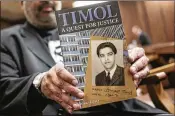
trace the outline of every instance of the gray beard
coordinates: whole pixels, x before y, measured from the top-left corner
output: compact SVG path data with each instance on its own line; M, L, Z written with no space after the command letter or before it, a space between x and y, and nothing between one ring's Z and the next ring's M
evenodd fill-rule
M57 27L57 25L56 21L30 21L31 24L38 28L44 29L42 28L47 29L52 29Z
M53 29L57 27L57 22L56 21L55 14L53 13L51 13L49 17L43 18L39 16L36 16L32 14L31 13L28 8L26 12L26 10L24 11L27 21L33 25L34 26L40 29Z

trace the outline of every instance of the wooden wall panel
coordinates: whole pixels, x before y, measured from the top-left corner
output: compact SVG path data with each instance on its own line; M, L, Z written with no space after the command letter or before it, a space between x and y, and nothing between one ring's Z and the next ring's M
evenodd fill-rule
M121 15L124 27L125 34L129 44L133 38L134 39L135 37L132 33L131 29L133 25L140 25L139 19L137 13L136 2L131 1L133 2L131 2L126 1L122 2L119 2L120 12L121 10Z
M146 11L146 7L144 2L137 2L137 7L136 5L138 16L138 18L140 22L140 25L139 25L142 30L147 33L149 34L147 35L151 35L150 28L148 20L148 15Z
M131 39L136 39L136 36L133 35L131 31L131 29L133 25L137 25L141 27L143 31L145 31L151 37L152 43L165 42L169 41L173 41L174 37L174 1L133 1L129 2L125 1L123 2L119 2L119 5L121 10L121 14L124 26L125 33L129 43L133 40Z
M166 41L173 41L174 39L174 26L175 28L174 17L175 13L174 12L174 1L161 1L160 4L162 15L164 26L164 30L167 37L166 36Z
M149 2L145 2L147 14L148 14L148 18L149 22L148 20L149 23L148 24L150 25L150 29L152 41L154 43L156 43L158 39L160 43L161 42L165 42L166 41L166 37L164 29L164 24L161 13L161 8L159 2L155 1L152 2L148 1Z
M73 6L73 0L62 0L62 9L72 8Z
M6 19L13 22L13 21L20 20L24 18L24 16L23 12L21 8L21 4L20 1L2 1L1 4L1 17L4 19Z

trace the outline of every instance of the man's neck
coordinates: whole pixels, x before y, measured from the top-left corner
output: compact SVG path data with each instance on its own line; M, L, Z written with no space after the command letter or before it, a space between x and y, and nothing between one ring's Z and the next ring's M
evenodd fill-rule
M54 28L40 28L34 25L27 21L27 24L34 28L38 30L45 31L50 31L56 29Z
M53 28L51 29L45 29L37 28L37 27L33 25L28 22L26 23L33 28L34 28L35 31L43 38L47 36L48 36L48 32L53 31L51 30L55 30Z

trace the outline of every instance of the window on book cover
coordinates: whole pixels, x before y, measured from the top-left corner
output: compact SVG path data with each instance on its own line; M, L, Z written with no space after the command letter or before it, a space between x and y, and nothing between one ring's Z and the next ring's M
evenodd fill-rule
M125 85L124 78L124 67L122 53L123 55L123 41L121 40L92 40L91 42L92 50L91 48L92 58L92 85L95 86L123 86Z

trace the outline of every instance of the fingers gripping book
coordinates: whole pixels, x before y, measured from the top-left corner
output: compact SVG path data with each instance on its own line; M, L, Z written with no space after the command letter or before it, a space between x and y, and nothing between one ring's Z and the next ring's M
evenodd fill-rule
M128 61L128 54L126 48L126 41L119 6L117 0L110 2L106 2L87 6L61 10L55 12L57 20L59 36L59 40L51 41L49 44L50 47L54 49L52 55L55 60L58 59L58 56L61 57L65 67L70 73L76 77L79 83L77 87L85 92L85 98L80 100L75 98L72 98L80 102L83 108L85 108L105 104L120 101L132 98L136 96L136 91L129 69L130 64Z

